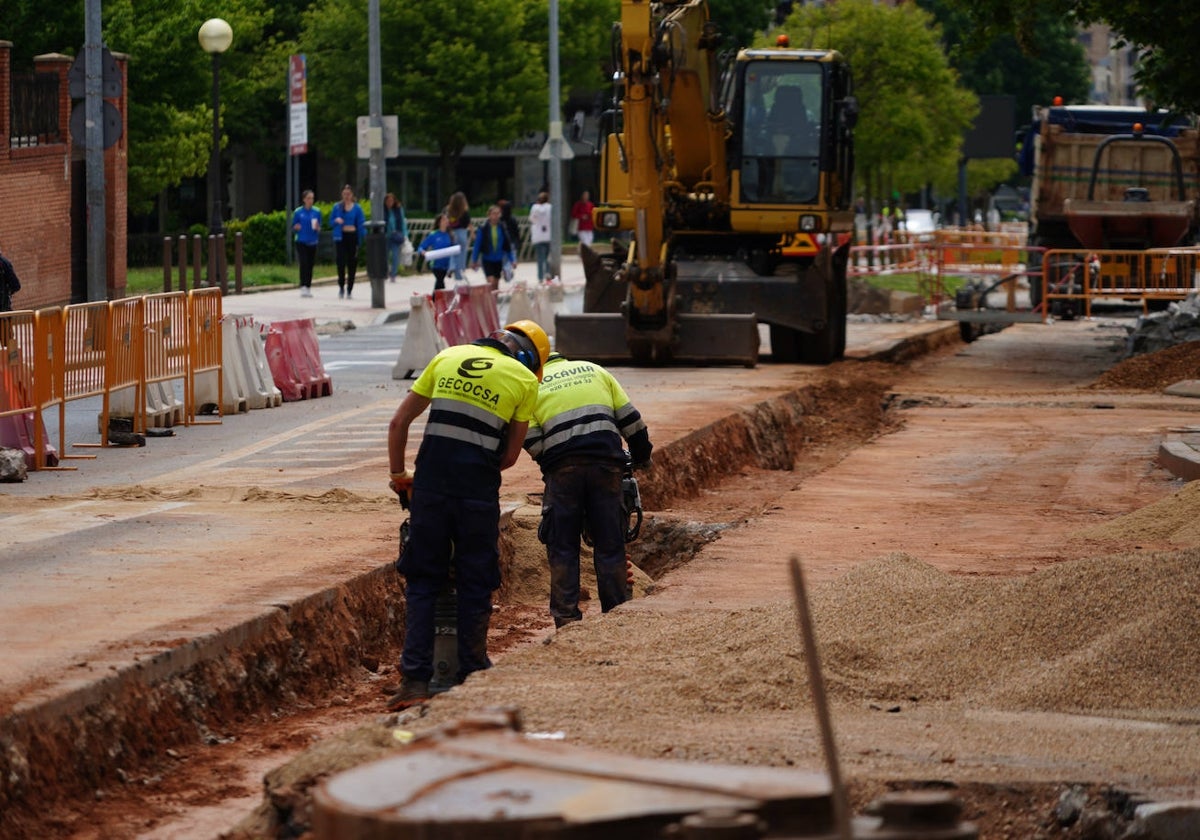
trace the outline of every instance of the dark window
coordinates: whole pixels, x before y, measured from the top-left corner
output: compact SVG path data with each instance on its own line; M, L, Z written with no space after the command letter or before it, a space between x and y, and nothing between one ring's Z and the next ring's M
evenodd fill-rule
M63 142L59 121L59 78L57 74L45 73L12 75L11 88L11 122L10 147L28 147Z

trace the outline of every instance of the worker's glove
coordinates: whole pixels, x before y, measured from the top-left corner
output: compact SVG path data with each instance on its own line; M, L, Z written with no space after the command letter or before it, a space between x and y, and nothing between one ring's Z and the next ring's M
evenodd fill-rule
M401 473L390 473L389 488L398 495L401 506L405 509L408 508L413 482L414 476L413 472L407 470Z
M390 473L389 488L398 493L402 490L411 490L414 478L414 473L407 470L401 473Z

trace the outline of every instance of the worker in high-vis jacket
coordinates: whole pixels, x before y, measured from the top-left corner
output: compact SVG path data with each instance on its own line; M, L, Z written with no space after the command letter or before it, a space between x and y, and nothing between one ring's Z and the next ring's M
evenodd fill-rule
M438 353L418 378L389 423L388 448L392 491L409 494L409 532L396 567L405 578L406 621L399 690L387 702L392 712L427 701L434 668L435 600L453 576L456 595L458 681L491 665L487 652L487 632L492 609L491 596L501 583L498 550L500 473L517 462L533 413L543 366L550 354L550 342L544 330L533 321L521 319L472 344L452 346ZM426 409L430 409L412 472L408 470L406 455L410 426Z
M626 524L621 505L626 442L635 470L650 465L652 446L646 425L617 380L604 368L588 361L574 361L554 353L546 364L534 413L526 435L525 447L541 468L545 484L539 538L545 544L551 577L550 610L557 628L580 619L580 544L585 523L592 540L598 593L603 613L628 599L625 548Z

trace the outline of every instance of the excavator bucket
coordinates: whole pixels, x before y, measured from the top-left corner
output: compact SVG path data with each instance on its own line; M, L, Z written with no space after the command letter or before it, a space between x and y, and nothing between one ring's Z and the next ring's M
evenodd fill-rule
M759 340L757 320L753 314L676 314L661 328L650 330L638 329L628 324L622 312L627 286L614 278L626 258L625 248L615 241L612 253L603 253L584 245L579 249L585 272L584 314L557 314L555 322L555 349L568 357L581 358L603 363L640 363L741 364L752 368L758 360Z
M650 337L628 327L620 313L586 313L582 314L558 314L555 319L555 349L569 358L580 358L602 363L638 363L739 364L753 368L758 362L760 340L757 320L753 314L682 314L676 316L666 338L657 333Z

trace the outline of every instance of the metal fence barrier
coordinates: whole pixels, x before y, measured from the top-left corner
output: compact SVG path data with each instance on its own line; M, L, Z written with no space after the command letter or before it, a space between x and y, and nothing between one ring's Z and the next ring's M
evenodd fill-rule
M212 376L218 396L215 411L219 421L222 372L221 289L210 289L0 314L0 444L24 450L28 467L41 470L58 466L59 454L66 450L66 404L77 399L100 397L102 406L97 420L101 443L72 443L75 447L108 446L110 426L114 418L129 418L129 432L145 432L155 414L154 425L195 424L204 407L197 403L197 377ZM44 413L57 408L59 437L57 452L46 440ZM177 382L183 383L183 405L174 397Z

